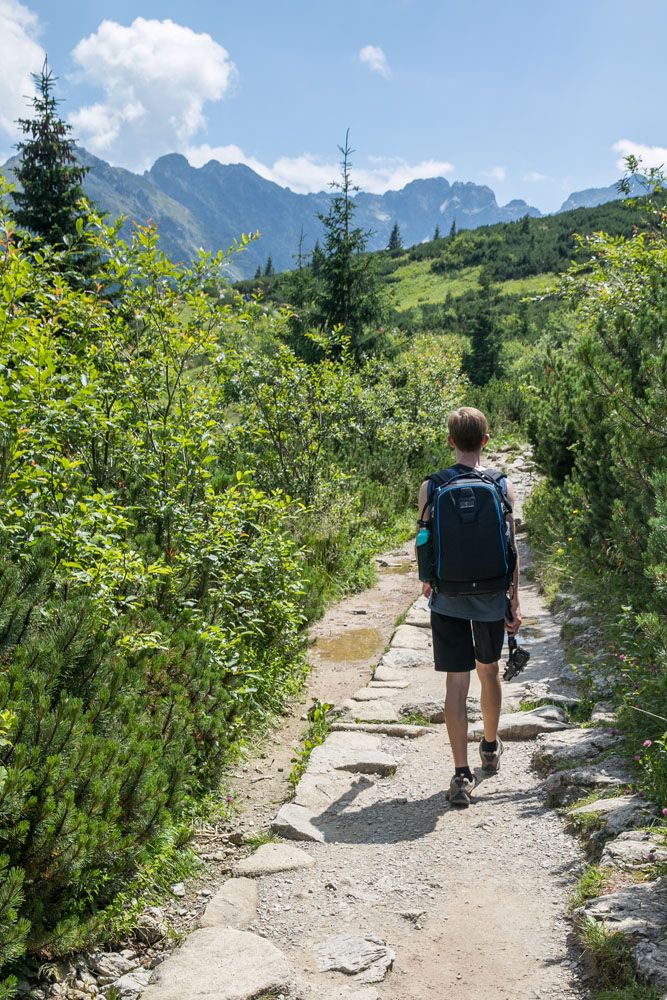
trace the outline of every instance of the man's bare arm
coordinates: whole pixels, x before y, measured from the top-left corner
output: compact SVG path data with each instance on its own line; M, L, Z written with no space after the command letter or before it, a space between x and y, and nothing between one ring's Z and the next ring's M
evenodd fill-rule
M428 495L428 480L425 480L422 484L419 491L417 521L421 520L424 509L427 503ZM431 595L432 589L428 583L422 582L422 593L425 597L429 597ZM428 509L425 513L426 515L426 519L429 519L430 513ZM419 523L417 523L417 533L419 530ZM415 556L416 554L416 541L415 543Z
M516 540L515 522L513 514L508 516L508 520L516 553L516 562L512 582L510 586L510 607L512 618L506 622L506 626L508 633L513 634L518 631L522 620L521 616L519 590L519 579L520 571L518 546ZM514 509L515 493L514 488L511 482L507 480L508 497Z

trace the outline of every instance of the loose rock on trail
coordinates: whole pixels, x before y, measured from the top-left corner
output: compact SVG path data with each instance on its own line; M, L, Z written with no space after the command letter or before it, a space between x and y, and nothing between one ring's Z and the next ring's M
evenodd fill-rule
M306 1000L418 1000L455 995L463 1000L571 1000L585 995L576 980L575 961L568 946L567 900L581 869L582 853L555 813L546 808L540 778L530 766L537 732L565 736L571 731L560 707L572 694L559 680L564 661L558 629L534 586L523 583L522 606L532 658L524 675L505 688L505 724L508 740L500 774L480 780L470 808L457 812L445 798L453 767L443 720L444 676L433 671L427 613L406 548L393 565L409 568L394 574L392 594L371 591L339 604L336 633L330 615L319 625L316 650L326 661L337 638L344 639L345 660L316 671L310 689L341 710L333 732L313 754L292 800L272 809L272 826L285 842L264 845L228 879L211 902L203 923L159 968L144 1000L175 1000L176 996L239 1000L267 995ZM369 613L391 599L411 607L382 657L382 629ZM556 695L552 709L516 717L522 699L547 693ZM521 499L531 486L530 462L508 467ZM479 684L473 675L470 700L471 718L479 717ZM361 653L355 653L354 629L363 630ZM471 766L479 765L476 743L471 744ZM272 767L281 752L274 743ZM261 825L270 800L259 811ZM364 664L375 665L373 678ZM275 784L273 774L261 786Z

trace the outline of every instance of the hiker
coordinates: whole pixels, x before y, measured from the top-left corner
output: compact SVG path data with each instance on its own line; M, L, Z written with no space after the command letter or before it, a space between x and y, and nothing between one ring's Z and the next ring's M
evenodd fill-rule
M446 672L445 718L456 769L447 794L452 805L468 807L476 779L468 764L467 703L471 671L476 668L481 684L481 704L484 732L479 748L484 773L498 773L503 745L497 734L502 695L499 665L505 631L514 636L521 623L519 596L519 567L516 552L512 511L515 490L503 474L484 467L480 456L489 439L487 418L479 409L462 406L448 416L448 443L455 451L455 465L424 480L419 493L417 550L423 594L429 598L435 670Z

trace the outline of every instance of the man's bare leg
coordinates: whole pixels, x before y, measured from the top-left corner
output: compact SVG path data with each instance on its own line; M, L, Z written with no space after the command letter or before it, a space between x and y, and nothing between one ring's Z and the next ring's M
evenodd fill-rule
M476 667L481 686L480 706L484 725L484 738L488 743L492 743L496 740L502 701L502 686L498 661L487 664L477 662Z
M446 683L445 716L448 733L454 759L455 768L468 766L468 752L467 733L468 729L467 706L467 698L470 681L470 672L448 672Z

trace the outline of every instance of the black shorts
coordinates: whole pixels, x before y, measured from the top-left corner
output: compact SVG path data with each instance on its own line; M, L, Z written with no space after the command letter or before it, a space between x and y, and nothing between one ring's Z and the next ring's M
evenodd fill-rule
M489 622L483 621L472 621L431 612L431 624L435 667L436 671L457 672L468 672L474 669L476 660L482 663L492 663L500 660L504 642L505 629L503 620Z

